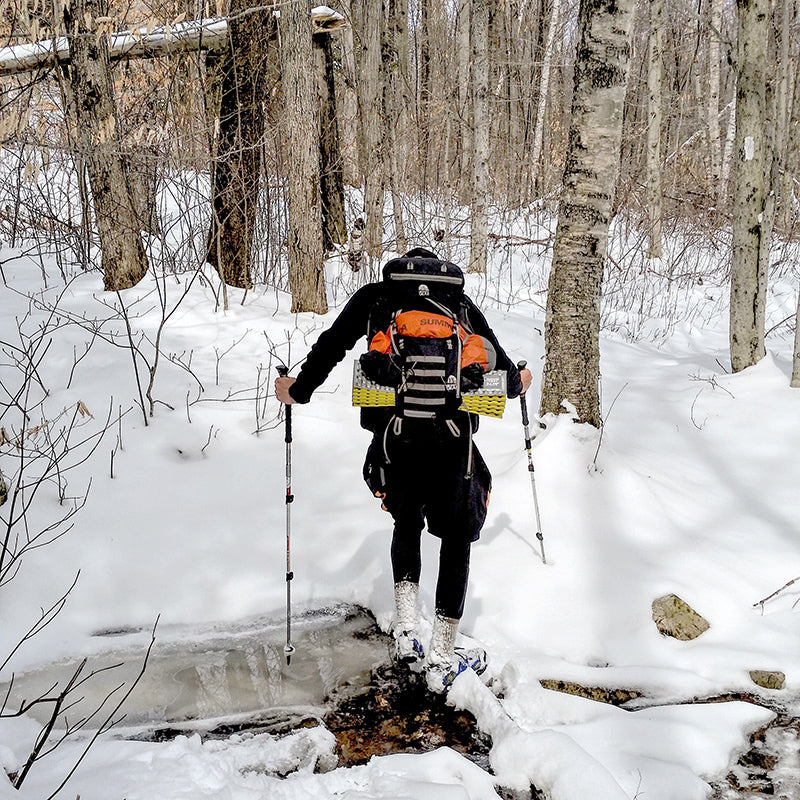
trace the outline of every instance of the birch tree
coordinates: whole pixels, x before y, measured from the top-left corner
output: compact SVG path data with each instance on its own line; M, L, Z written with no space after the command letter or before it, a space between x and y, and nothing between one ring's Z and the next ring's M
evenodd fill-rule
M489 168L489 143L490 123L488 107L489 73L489 0L473 0L471 34L472 74L473 138L473 162L471 204L471 234L469 272L485 273L487 256Z
M708 45L708 93L707 112L708 136L711 170L710 178L712 198L724 197L726 193L725 187L721 185L722 169L722 158L720 128L720 105L719 101L721 81L720 64L720 42L722 23L722 16L723 0L711 0L710 17L710 31Z
M601 420L599 390L599 332L602 279L620 157L622 120L635 0L580 0L577 50L567 152L547 301L545 325L545 361L542 384L541 413L561 413L564 400L575 406L578 420L599 427Z
M537 109L531 156L531 170L534 184L538 183L542 171L541 166L546 110L550 87L550 78L555 48L555 37L559 19L562 0L553 0L547 32L539 84Z
M289 224L288 239L289 277L293 312L311 311L321 313L327 313L323 261L320 186L319 113L316 95L310 5L306 0L282 5L279 24L283 95L285 104L284 121L288 154L286 176Z
M662 40L663 36L662 15L662 0L650 0L650 24L648 58L648 114L647 137L647 208L649 217L648 258L660 259L662 255L662 199L661 162L662 92Z
M766 354L764 340L768 258L768 248L762 248L763 226L767 189L767 156L765 141L764 121L767 113L766 90L766 67L769 13L769 0L737 0L738 16L736 134L736 156L733 193L732 257L729 338L732 370L739 371L756 363Z

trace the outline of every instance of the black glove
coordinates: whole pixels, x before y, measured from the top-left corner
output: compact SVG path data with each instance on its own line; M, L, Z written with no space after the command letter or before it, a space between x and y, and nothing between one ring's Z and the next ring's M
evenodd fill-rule
M485 370L483 366L477 363L473 363L461 369L461 382L460 387L462 393L474 391L483 387Z
M398 387L401 379L401 374L399 369L390 355L373 350L361 355L359 360L364 375L370 380L382 386Z

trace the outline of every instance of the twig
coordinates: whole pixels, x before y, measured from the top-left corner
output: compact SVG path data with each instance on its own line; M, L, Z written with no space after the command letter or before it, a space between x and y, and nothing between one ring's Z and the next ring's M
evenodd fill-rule
M765 603L774 598L789 587L800 580L800 576L799 576L789 581L783 586L766 597L753 604L754 608L760 606L763 613Z

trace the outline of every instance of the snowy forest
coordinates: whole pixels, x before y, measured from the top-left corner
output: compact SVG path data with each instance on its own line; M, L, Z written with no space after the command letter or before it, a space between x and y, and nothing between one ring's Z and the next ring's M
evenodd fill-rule
M377 0L184 3L101 0L0 0L0 800L346 799L351 800L729 800L800 797L800 465L800 9L794 0ZM336 367L308 405L293 405L294 440L286 442L287 417L272 388L279 367L295 375L310 348L357 290L380 277L387 260L421 246L463 267L469 294L515 363L526 360L534 381L524 400L507 399L501 419L484 418L475 440L494 477L486 524L474 547L460 645L486 649L488 670L460 674L445 696L433 696L392 662L391 518L361 481L366 446L351 393L354 352ZM424 535L420 598L422 635L431 636L438 542Z

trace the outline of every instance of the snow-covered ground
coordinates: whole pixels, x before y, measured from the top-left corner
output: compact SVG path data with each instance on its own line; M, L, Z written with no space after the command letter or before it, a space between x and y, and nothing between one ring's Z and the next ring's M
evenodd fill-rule
M239 735L219 742L184 736L170 743L124 742L107 733L97 741L59 796L88 800L152 800L340 797L349 800L483 800L496 797L495 784L525 790L532 783L554 800L631 798L697 800L772 713L749 703L688 704L693 697L756 689L748 674L751 669L782 670L787 686L773 695L788 700L800 690L800 582L758 609L753 605L800 574L800 391L789 389L792 341L786 324L769 337L767 358L739 375L728 375L726 289L716 281L724 270L704 256L697 261L705 281L658 282L628 253L630 308L617 295L601 345L605 426L601 434L564 416L548 419L533 448L547 564L540 559L518 402L510 400L503 420L483 419L477 442L495 477L487 524L474 552L464 629L486 646L502 701L470 674L457 681L450 700L471 710L493 738L492 776L451 750L376 758L366 766L315 773L314 765L331 757L333 738L321 729L297 731L290 739ZM59 616L15 653L0 679L59 660L101 655L109 641L95 632L140 629L143 643L154 625L183 630L189 648L194 630L285 613L284 433L270 385L281 360L295 366L333 315L290 314L288 296L273 289L230 291L225 311L214 276L146 281L118 296L102 294L99 273L76 274L65 287L55 266L4 250L0 327L3 389L14 393L21 373L10 366L20 335L41 339L28 400L41 403L24 424L19 409L5 408L2 425L11 440L51 419L51 433L76 415L75 443L109 425L103 440L82 464L93 440L75 448L62 505L54 482L42 488L29 512L30 533L55 522L92 486L65 536L26 555L16 576L0 589L0 661L81 573ZM292 539L295 612L344 602L364 604L387 628L391 619L390 520L360 480L367 438L350 403L351 358L346 358L311 401L294 412ZM521 246L492 252L488 277L469 276L468 284L513 360L527 358L534 374L532 409L538 401L547 252ZM0 772L1 800L40 800L51 795L87 744L80 736L35 765L18 792ZM667 592L681 596L712 624L707 632L689 643L659 635L651 619L651 602ZM638 690L659 705L634 712L541 688L543 678ZM27 717L0 720L0 763L8 773L21 767L41 726ZM162 312L161 297L168 312L153 386L154 414L144 423L121 304L127 309L144 392ZM769 328L794 307L797 278L789 271L772 284ZM329 298L340 307L357 278L335 258L328 263ZM431 616L437 554L435 539L426 536L421 596L425 614ZM13 442L3 448L2 473L13 479ZM629 331L669 334L632 339ZM47 430L26 441L42 443Z

